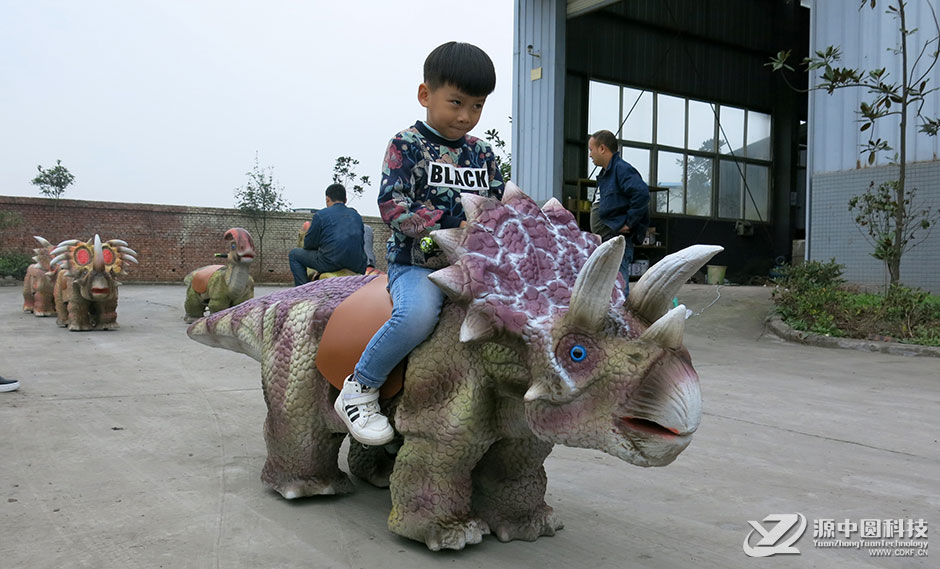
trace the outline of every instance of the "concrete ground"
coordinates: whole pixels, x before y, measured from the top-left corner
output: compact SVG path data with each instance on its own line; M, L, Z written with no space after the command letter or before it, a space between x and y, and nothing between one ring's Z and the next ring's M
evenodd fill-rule
M679 298L697 313L688 322L686 341L701 379L704 403L703 422L690 447L669 467L644 470L595 451L557 447L547 461L548 501L567 525L558 535L533 542L500 543L491 537L460 552L433 552L386 530L389 493L358 482L356 494L287 502L261 484L259 477L265 454L261 428L265 411L258 364L246 356L204 346L187 339L182 318L183 286L122 286L116 332L75 333L58 328L53 320L22 313L19 287L0 287L0 375L22 380L20 391L0 394L0 568L418 568L588 567L592 568L937 567L928 557L873 558L867 550L814 547L814 520L924 519L934 540L940 523L940 371L935 358L914 358L789 344L763 333L763 320L771 305L767 288L686 285ZM744 554L743 545L755 522L769 515L800 512L807 520L806 534L795 544L801 553L757 560ZM259 286L258 297L278 289Z

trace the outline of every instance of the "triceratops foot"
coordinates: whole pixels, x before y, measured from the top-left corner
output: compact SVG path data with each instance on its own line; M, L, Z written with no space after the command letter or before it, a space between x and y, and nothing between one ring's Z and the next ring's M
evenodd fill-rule
M425 531L424 540L428 548L433 551L444 549L462 550L466 545L479 544L482 540L483 536L491 533L488 525L482 519L472 518L464 521L456 521L449 523L433 523L426 527Z
M390 484L390 478L395 462L395 453L400 439L383 446L365 446L351 439L347 457L350 473L374 486L381 488L387 488Z
M494 535L499 541L504 542L515 540L533 541L542 536L553 536L557 530L563 529L564 525L554 513L550 506L543 505L528 517L515 516L511 517L506 517L495 514L488 517L490 526Z
M316 477L304 479L284 480L274 480L262 473L262 482L269 487L276 491L287 500L320 495L333 495L350 493L355 488L349 479L345 474L327 481Z

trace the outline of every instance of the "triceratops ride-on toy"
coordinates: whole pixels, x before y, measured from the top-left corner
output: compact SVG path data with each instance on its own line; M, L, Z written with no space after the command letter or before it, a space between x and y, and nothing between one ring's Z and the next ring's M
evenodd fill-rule
M28 266L24 279L23 292L24 300L23 311L39 317L56 315L53 292L56 278L57 267L52 267L50 263L52 258L51 251L56 247L40 236L34 236L41 246L34 249L35 254L33 258L35 263Z
M116 280L117 276L127 273L124 261L138 264L136 252L128 247L124 240L113 239L103 243L97 233L92 241L84 242L74 239L61 242L50 254L54 256L50 264L59 268L54 290L57 324L72 331L105 330L114 330L118 328L116 309L118 301L118 287L121 283Z
M254 282L249 273L250 264L255 258L255 249L251 234L243 228L232 228L224 233L224 239L228 244L228 254L216 254L227 258L226 265L207 265L194 270L183 279L187 286L186 297L184 302L185 322L190 323L203 316L207 310L212 314L254 298Z
M547 481L543 463L555 444L597 449L639 466L667 466L688 446L702 416L698 378L683 343L686 308L671 302L681 285L722 248L698 244L668 256L651 268L626 296L618 270L624 247L622 236L598 246L598 237L580 230L572 214L552 198L542 208L510 182L501 201L465 193L461 197L468 223L466 227L431 232L451 264L429 276L448 296L435 331L408 358L401 392L380 402L398 434L399 449L349 444L349 472L377 486L390 485L392 507L387 524L394 533L423 542L431 549L461 549L491 533L502 541L551 535L563 526L544 499ZM388 297L378 277L358 276L319 281L261 297L192 323L187 334L199 342L244 353L261 362L262 388L268 410L264 431L268 453L261 480L286 498L349 492L353 486L336 462L347 429L332 409L338 390L325 379L323 353L330 328L348 303L361 303L363 292L372 287ZM345 323L346 337L361 324Z

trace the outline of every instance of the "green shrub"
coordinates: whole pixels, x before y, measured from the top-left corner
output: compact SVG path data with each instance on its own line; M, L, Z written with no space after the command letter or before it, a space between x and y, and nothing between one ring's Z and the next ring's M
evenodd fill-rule
M780 268L780 276L775 279L777 284L772 294L778 311L787 322L795 328L816 333L837 336L845 335L839 325L839 316L843 311L845 292L839 288L844 282L842 276L842 267L833 260L827 262L811 261L795 266L785 266Z
M778 312L790 326L800 330L821 334L859 338L868 338L872 336L885 336L904 342L936 346L940 346L940 298L922 290L896 285L891 286L885 295L859 293L846 290L841 267L832 260L826 263L811 261L798 266L782 267L773 292L773 298Z
M0 277L11 276L21 281L25 276L28 266L33 263L33 259L31 255L18 252L0 252Z

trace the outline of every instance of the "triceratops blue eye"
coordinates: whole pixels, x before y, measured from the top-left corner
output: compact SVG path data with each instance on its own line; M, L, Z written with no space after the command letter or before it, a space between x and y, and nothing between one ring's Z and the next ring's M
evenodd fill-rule
M571 359L575 362L581 362L586 358L587 354L587 350L581 344L577 344L572 346L569 352Z

